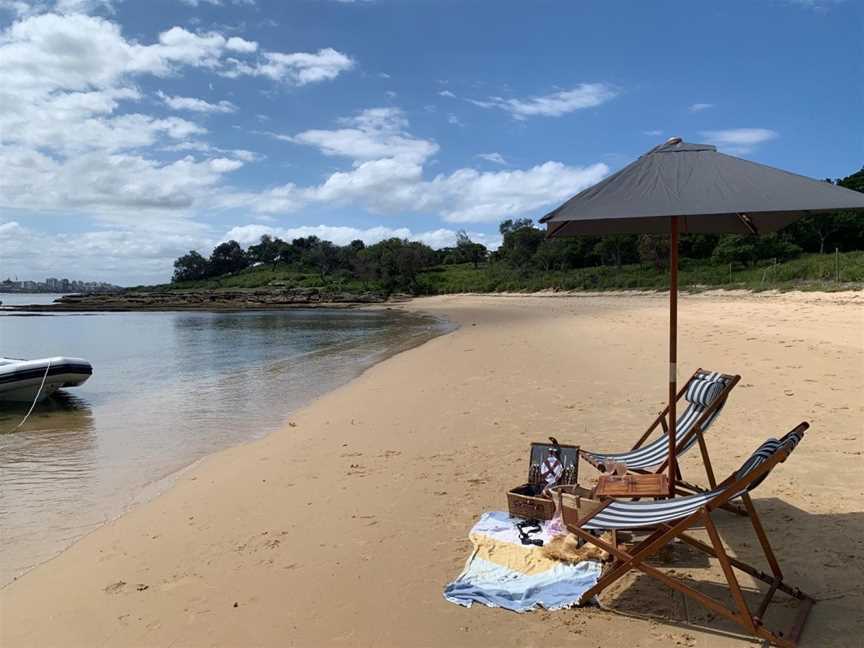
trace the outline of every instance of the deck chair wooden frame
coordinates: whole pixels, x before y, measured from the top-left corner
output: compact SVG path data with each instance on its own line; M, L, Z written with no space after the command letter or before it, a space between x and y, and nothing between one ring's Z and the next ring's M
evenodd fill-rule
M629 503L631 511L634 505L656 506L673 505L677 501L704 499L704 503L695 510L679 518L653 525L648 536L632 548L626 549L617 542L617 531L626 527L609 529L609 524L592 526L592 521L619 500L610 499L574 524L567 524L568 529L582 540L608 551L614 559L597 583L583 594L580 603L589 601L631 570L637 570L660 581L675 590L695 600L716 614L735 623L751 635L783 648L792 648L796 646L814 602L813 598L784 582L783 574L749 494L770 472L777 464L784 461L809 427L808 423L801 423L779 441L770 440L747 461L751 461L772 441L780 446L765 459L747 472L743 467L710 492L699 495L658 502ZM731 609L724 603L701 592L645 562L677 538L719 561L735 606ZM734 498L741 498L770 569L770 574L727 554L711 514ZM784 632L767 629L763 621L766 611L778 590L800 601L799 613L791 628ZM754 613L748 605L735 575L735 569L767 584L769 588ZM704 525L710 540L710 545L684 532L699 523ZM612 542L605 541L593 534L596 529L612 530Z
M731 375L716 372L712 374L724 382L724 387L712 403L703 410L690 429L678 440L677 445L680 449L677 454L679 457L689 450L692 445L698 445L709 486L708 489L684 480L678 465L675 485L675 493L683 495L702 492L716 487L717 483L704 435L706 424L712 423L727 402L730 393L741 379L740 375ZM668 435L668 422L669 406L667 405L656 417L630 450L632 452L642 448L650 437L659 430L665 439ZM615 454L592 453L584 450L579 454L592 465L605 472L606 467L600 459L604 456L615 458ZM658 464L650 468L628 468L628 472L641 474L666 472L668 464L668 455ZM713 373L699 367L690 377L676 395L676 402L683 398L693 380ZM746 510L730 502L725 508L741 515L747 515ZM629 453L617 453L620 457Z

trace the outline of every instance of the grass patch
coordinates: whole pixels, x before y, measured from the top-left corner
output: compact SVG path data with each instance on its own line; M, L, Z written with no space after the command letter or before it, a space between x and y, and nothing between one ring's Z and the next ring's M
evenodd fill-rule
M583 291L629 290L668 290L668 269L636 264L618 267L604 266L561 271L547 271L512 268L502 263L488 263L475 268L472 264L442 265L419 274L417 294L429 295L455 293L534 292L542 290ZM783 263L764 262L748 267L723 265L704 260L681 259L678 283L682 289L737 288L756 290L778 289L831 290L861 289L864 285L864 250L839 254L807 254ZM383 292L382 286L373 281L363 282L346 274L334 274L323 279L320 275L280 264L275 267L261 266L213 279L138 287L132 290L229 290L262 288L276 283L294 288L318 288L333 292ZM837 282L836 264L839 260L840 274Z

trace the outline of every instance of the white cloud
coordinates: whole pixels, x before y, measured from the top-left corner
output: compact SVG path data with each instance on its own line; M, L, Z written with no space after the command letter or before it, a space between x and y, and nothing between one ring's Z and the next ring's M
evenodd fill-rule
M249 41L236 36L228 38L225 45L227 50L244 53L251 53L257 51L258 47L258 43L253 41Z
M663 131L658 129L653 129L655 130L651 130L643 131L643 134L649 136L654 137L663 135Z
M210 200L225 175L257 157L249 151L223 151L199 139L208 131L196 122L174 116L163 118L128 109L143 97L134 80L141 75L169 76L190 67L222 71L237 64L236 57L257 51L257 43L237 37L228 38L216 32L194 33L177 26L164 31L150 44L125 38L116 22L71 10L96 7L95 3L65 2L66 14L53 13L29 14L0 31L0 204L5 209L66 210L101 219L163 219L165 210L182 210L187 217L201 199ZM237 108L225 99L210 103L198 98L170 96L160 92L157 96L170 107L195 113L230 112ZM302 65L304 54L279 56L299 56L298 79L306 83L315 75ZM195 152L175 160L164 159L169 151Z
M91 151L62 161L32 150L6 146L0 149L0 207L9 209L82 211L105 220L138 222L149 218L162 219L166 211L191 209L205 195L218 185L223 175L237 169L243 164L243 160L221 157L199 160L189 156L170 162L160 162L137 155ZM152 215L142 210L154 210Z
M312 204L326 204L359 206L376 213L417 213L436 214L451 222L492 222L549 206L571 196L603 178L609 170L605 163L572 168L559 162L547 162L525 170L512 170L482 173L472 168L461 168L449 174L440 174L430 180L424 178L424 167L429 158L437 152L438 146L434 141L419 139L407 132L408 123L403 112L397 108L373 108L339 122L347 128L305 131L296 135L273 135L283 140L315 146L325 155L344 157L352 161L352 169L333 173L318 185L304 186L290 183L259 192L225 193L214 198L216 208L244 206L263 214L290 213Z
M713 108L715 104L707 103L694 103L689 106L688 110L691 112L701 112Z
M355 116L341 121L347 127L333 130L308 130L293 136L276 136L295 143L316 146L324 155L347 157L356 161L374 160L384 158L398 158L407 162L421 162L438 152L438 145L432 141L415 138L404 131L408 124L403 112L399 108L388 108L366 109Z
M39 10L29 2L25 2L24 0L0 0L0 11L4 11L9 12L15 16L21 18L35 13Z
M90 13L99 9L103 9L109 13L114 13L114 4L113 0L57 0L55 6L55 10L60 13Z
M708 142L716 145L727 152L737 154L745 154L754 150L758 145L779 138L779 132L764 128L738 128L735 129L701 131L701 136Z
M547 207L568 198L605 177L610 169L603 163L582 167L571 167L558 162L548 162L523 170L484 172L465 167L449 174L440 174L430 180L423 180L423 165L395 158L386 158L359 163L351 170L332 174L320 185L301 187L292 183L256 193L227 194L218 198L218 207L244 206L260 213L274 214L294 212L308 205L317 203L360 206L377 213L435 213L450 222L494 222Z
M242 5L253 6L256 4L256 0L180 0L182 4L185 4L192 7L198 7L203 4L209 4L213 6L221 6L225 4L231 4L237 6L244 6Z
M330 241L338 245L346 245L355 240L361 240L368 245L392 238L405 239L422 242L436 249L455 245L457 237L457 230L443 228L422 232L414 232L407 227L395 228L379 226L364 229L345 226L310 225L285 228L256 224L232 227L221 239L225 241L234 239L244 247L258 242L264 234L288 241L301 237L316 236L321 239ZM467 232L471 239L493 249L499 247L501 239L499 235L492 235L476 232Z
M458 116L453 113L449 113L447 119L448 123L460 127L464 127L465 125Z
M262 52L262 58L253 63L229 59L231 67L220 73L228 77L251 76L261 76L274 80L300 85L334 79L340 74L355 67L355 61L347 55L330 48L324 48L315 53L296 53Z
M214 104L198 98L174 96L169 96L158 90L157 95L166 105L175 110L183 110L195 112L210 113L230 113L237 111L237 106L226 100L222 100Z
M507 165L507 162L503 156L500 153L494 152L492 153L486 153L478 154L476 157L486 160L486 161L501 165Z
M845 2L845 0L785 0L790 4L798 6L807 9L822 13L828 12L830 9L838 4Z
M605 83L583 83L570 90L562 91L542 96L522 99L514 98L491 97L487 100L479 100L469 99L468 102L483 108L497 108L507 111L516 119L524 119L534 116L560 116L578 110L598 106L614 98L619 93L613 87Z
M443 90L438 92L438 95L443 97L452 98L456 98L455 94L448 90Z
M49 233L25 226L16 221L0 222L0 258L4 258L4 270L23 279L42 279L48 276L56 275L58 268L65 268L77 280L103 280L130 285L165 281L175 258L192 249L210 250L217 239L205 226L186 220L167 219L160 222L107 227L80 233Z

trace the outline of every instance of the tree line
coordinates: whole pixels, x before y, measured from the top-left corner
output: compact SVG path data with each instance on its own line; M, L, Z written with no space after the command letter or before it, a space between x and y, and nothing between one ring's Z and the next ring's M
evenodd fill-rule
M246 249L233 240L218 244L207 258L194 250L175 260L173 282L209 279L239 272L253 266L283 267L305 273L317 273L324 284L341 279L356 280L388 292L403 291L416 292L419 274L436 266L451 264L500 264L525 272L568 270L579 268L640 263L662 267L668 260L668 237L659 235L633 235L583 236L547 240L544 229L537 228L530 219L508 219L500 224L501 246L493 252L473 240L463 231L458 232L455 246L435 250L424 243L393 238L369 245L359 240L340 246L314 236L296 238L289 242L267 235ZM691 234L681 235L680 254L683 258L710 260L718 263L750 266L764 260L788 260L802 254L864 249L864 217L850 212L807 216L776 233L758 236ZM864 193L864 173L863 169L854 174L831 182Z
M477 266L486 259L488 252L485 246L472 242L465 232L458 232L456 246L435 250L421 242L393 238L369 245L358 239L342 247L314 236L296 238L289 242L269 235L263 235L258 242L244 250L237 241L231 240L217 245L208 258L193 250L174 261L173 282L193 281L213 278L235 273L254 266L286 267L301 272L313 272L318 274L323 284L342 279L354 279L390 292L399 291L415 291L418 273L438 265L453 263L472 263Z

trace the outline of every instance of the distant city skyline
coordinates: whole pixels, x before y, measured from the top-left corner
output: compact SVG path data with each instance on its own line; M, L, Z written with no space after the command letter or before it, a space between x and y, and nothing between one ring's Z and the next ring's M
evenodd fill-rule
M92 281L72 280L65 278L48 277L43 281L25 279L21 280L14 278L8 277L0 282L0 292L55 292L59 293L78 292L119 290L121 286L99 281Z

